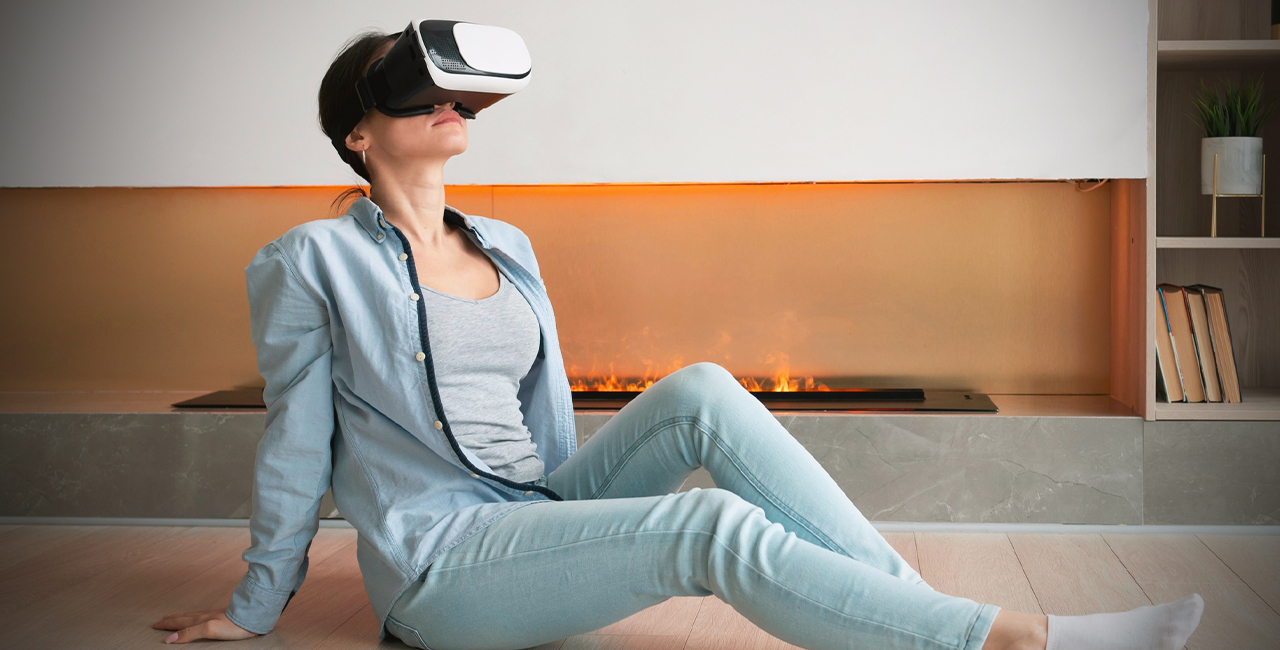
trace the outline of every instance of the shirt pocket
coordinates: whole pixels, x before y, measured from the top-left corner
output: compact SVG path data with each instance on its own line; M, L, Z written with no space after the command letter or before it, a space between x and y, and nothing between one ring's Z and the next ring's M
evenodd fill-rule
M399 638L407 645L424 650L433 650L425 642L416 629L401 622L392 616L388 615L387 622L387 626L393 634Z

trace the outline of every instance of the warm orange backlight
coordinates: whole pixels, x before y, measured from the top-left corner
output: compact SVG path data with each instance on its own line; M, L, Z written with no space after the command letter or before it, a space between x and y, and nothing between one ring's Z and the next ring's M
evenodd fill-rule
M769 391L776 392L799 391L827 391L831 390L827 385L815 381L813 377L791 378L785 366L772 377L765 379L763 384L752 377L737 378L738 382L751 391ZM611 372L607 378L570 378L571 390L578 391L643 391L662 377L647 377L637 380L624 380L617 377Z

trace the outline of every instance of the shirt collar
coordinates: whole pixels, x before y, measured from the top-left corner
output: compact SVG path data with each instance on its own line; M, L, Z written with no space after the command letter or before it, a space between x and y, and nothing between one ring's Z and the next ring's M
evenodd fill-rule
M381 208L367 197L359 197L353 202L348 211L376 243L383 243L391 234L391 226L385 221ZM446 205L444 216L445 221L458 227L465 228L477 241L482 248L490 248L489 244L469 216L451 207Z

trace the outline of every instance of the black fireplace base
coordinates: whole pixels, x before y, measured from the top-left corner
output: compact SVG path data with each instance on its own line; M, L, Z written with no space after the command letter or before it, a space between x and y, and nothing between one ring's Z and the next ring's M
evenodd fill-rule
M834 389L827 391L749 391L771 410L827 411L846 412L982 412L997 413L998 409L986 394L973 392L913 389ZM261 388L250 388L219 391L173 404L176 408L265 408ZM619 410L643 391L572 391L574 409Z
M986 394L973 392L913 389L834 389L827 391L749 391L771 410L829 411L846 412L980 412L997 413L998 409ZM574 409L620 409L643 391L572 391Z

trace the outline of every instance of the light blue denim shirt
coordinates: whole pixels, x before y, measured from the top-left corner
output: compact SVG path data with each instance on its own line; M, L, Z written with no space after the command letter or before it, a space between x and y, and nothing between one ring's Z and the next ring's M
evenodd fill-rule
M527 299L542 329L540 351L517 391L525 424L545 466L544 476L533 483L519 483L497 475L469 449L459 446L440 403L425 310L409 242L398 228L386 222L378 205L359 197L344 216L301 223L260 249L245 269L250 308L251 334L264 383L265 431L256 453L250 547L242 554L249 567L233 593L225 615L242 628L262 635L270 631L306 576L310 544L319 526L319 501L331 484L338 512L358 530L357 559L382 638L387 637L386 618L395 601L438 555L514 509L560 496L545 486L545 477L577 450L570 388L561 355L553 312L528 236L511 224L446 208L445 220L458 225Z

